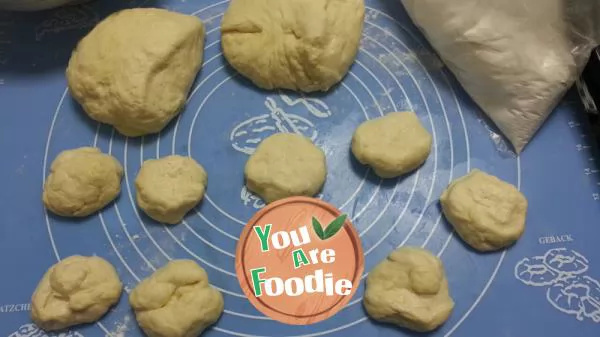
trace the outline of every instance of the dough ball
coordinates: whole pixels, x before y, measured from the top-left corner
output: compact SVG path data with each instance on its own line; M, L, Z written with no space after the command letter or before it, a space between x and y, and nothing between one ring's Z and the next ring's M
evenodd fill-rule
M313 196L319 192L325 181L327 172L325 155L322 150L317 147L306 137L290 133L277 133L262 141L247 162L245 169L246 187L251 191L255 193L268 203L281 199L293 196Z
M365 9L364 0L341 0L337 1L323 0L232 0L223 18L221 29L224 56L237 71L251 80L258 86L265 89L282 88L306 92L319 91L326 91L344 77L354 60L358 50L362 31Z
M50 173L45 183L42 200L46 208L57 215L69 217L85 217L103 208L116 198L120 192L120 185L123 173L123 169L118 160L111 156L103 153L97 148L89 147L83 147L78 149L66 150L60 153L51 164Z
M475 169L467 175L452 182L442 194L440 201L444 215L463 240L473 248L483 252L498 250L511 245L523 234L525 227L525 222L528 203L526 198L516 187L482 171Z
M448 284L441 260L426 250L420 248L404 247L391 253L385 260L380 263L368 274L364 299L364 306L369 316L378 321L390 323L419 332L426 332L434 330L445 322L449 317L454 307L454 303L449 294Z
M198 18L161 9L139 8L122 10L111 15L101 22L86 36L81 40L72 54L66 73L70 91L74 98L80 103L87 114L94 120L112 125L122 134L133 137L159 132L182 109L193 81L201 66L202 61L205 30L203 24Z
M135 182L137 192L136 196L138 205L148 216L161 223L174 224L181 222L185 215L202 200L207 184L207 174L203 167L191 158L182 156L173 155L158 159L148 160L143 163Z
M68 257L54 265L46 272L37 287L32 297L31 304L31 317L35 324L46 331L60 330L75 325L94 322L100 319L120 298L122 286L116 271L110 263L100 257L94 256L89 257L76 255Z
M352 139L352 151L357 160L361 163L371 166L376 174L383 178L391 178L400 176L414 170L423 164L429 155L432 144L432 138L428 131L423 127L415 113L411 112L392 112L382 117L364 122L356 130Z
M209 284L208 276L204 270L193 261L189 260L173 260L144 280L131 292L129 299L138 323L146 335L156 337L196 337L205 329L217 321L224 310L224 302L221 293Z

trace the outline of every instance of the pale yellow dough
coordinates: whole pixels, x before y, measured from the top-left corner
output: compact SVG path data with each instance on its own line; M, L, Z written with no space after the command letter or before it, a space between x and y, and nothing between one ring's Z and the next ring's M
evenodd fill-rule
M118 160L111 156L103 153L97 148L88 147L62 151L51 164L50 173L45 183L42 199L46 208L55 214L68 217L85 217L102 209L117 197L120 192L120 185L123 173L123 169Z
M135 313L138 323L147 336L154 337L196 337L209 326L215 323L221 315L224 309L224 302L221 293L209 284L208 276L204 270L193 261L189 260L173 260L144 280L131 292L129 299L131 305Z
M365 10L364 0L232 0L223 18L221 27L223 52L226 59L237 71L251 80L258 86L265 89L282 88L307 92L327 90L343 78L354 60L358 50L361 37Z
M352 140L351 148L354 155L360 163L371 166L376 174L383 178L393 178L410 172L421 166L430 154L432 143L432 138L428 131L423 127L415 112L392 112L382 117L364 122L355 130Z
M480 251L495 251L511 245L520 238L525 229L526 217L528 202L524 195L514 186L480 170L474 169L469 174L454 181L450 184L440 197L440 201L445 217L464 241L472 247Z
M53 266L45 273L32 296L31 303L31 316L34 323L41 328L47 331L60 330L71 326L98 321L119 299L122 291L122 284L113 266L104 259L94 256L88 257L75 255L66 258Z
M176 116L185 104L188 93L202 63L205 30L202 22L196 17L154 8L136 8L122 10L111 15L102 21L86 36L81 40L72 54L66 73L70 92L91 118L97 121L113 125L119 132L127 136L139 136L158 132L165 127L172 118Z
M206 189L208 177L203 167L190 157L174 155L158 159L146 160L142 165L135 182L137 203L146 214L155 220L167 224L176 224L182 221L185 215L202 200Z
M420 332L426 332L434 330L444 323L449 317L454 307L454 302L449 294L448 283L442 263L439 258L422 248L410 247L403 247L393 252L367 275L364 305L369 317L382 322L391 323L412 330Z
M319 192L325 181L327 173L325 153L307 138L300 135L289 133L279 133L271 136L262 141L246 163L245 170L246 185L249 190L255 193L268 203L291 196L313 196Z

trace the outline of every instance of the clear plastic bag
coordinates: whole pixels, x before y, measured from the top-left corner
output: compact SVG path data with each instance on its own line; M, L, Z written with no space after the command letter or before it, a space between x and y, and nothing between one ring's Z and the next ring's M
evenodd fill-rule
M521 152L558 103L580 75L593 49L600 40L600 1L592 0L401 0L409 15L424 34L430 43L467 92L511 143L517 153Z

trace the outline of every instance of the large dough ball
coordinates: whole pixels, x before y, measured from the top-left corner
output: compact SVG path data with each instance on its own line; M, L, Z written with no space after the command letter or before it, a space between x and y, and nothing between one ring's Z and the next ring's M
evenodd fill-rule
M364 305L369 316L376 320L393 324L419 332L433 331L448 319L454 307L454 303L449 294L448 284L442 263L436 256L421 248L403 247L391 253L385 260L380 263L368 274L364 299Z
M364 122L356 130L353 136L351 148L354 155L360 163L371 166L377 175L383 178L391 178L399 176L414 170L423 164L430 154L432 143L432 138L428 131L424 128L414 112L392 112L382 117Z
M75 325L94 322L98 320L108 311L110 307L117 303L121 295L122 285L115 269L108 261L96 256L89 257L76 255L68 257L51 267L44 275L32 296L31 305L31 317L35 324L47 331L59 330Z
M145 213L156 221L168 224L176 224L182 221L185 215L202 200L207 184L207 174L203 167L190 157L174 155L158 159L146 160L142 165L135 182L137 203Z
M482 171L475 169L467 175L452 182L440 197L440 201L444 215L463 240L472 247L480 251L494 251L512 245L524 233L528 203L526 198L516 187Z
M103 153L97 148L89 147L84 147L76 149L62 151L54 160L50 168L50 172L45 184L42 198L45 207L57 215L73 217L85 217L103 208L117 197L120 192L120 185L123 173L123 169L118 160L111 156Z
M354 60L357 53L361 36L365 9L364 0L339 0L335 1L323 0L232 0L223 18L221 29L224 56L233 67L260 87L265 89L282 88L307 92L327 90L343 78Z
M86 113L94 120L112 125L122 134L133 137L158 132L180 111L185 104L187 95L195 77L201 67L204 41L204 26L198 18L161 9L139 8L123 10L111 15L101 22L86 36L81 40L72 55L66 73L69 87L72 95L82 106Z
M277 133L262 141L246 163L245 172L246 185L249 190L255 193L268 203L291 196L312 196L318 193L325 181L327 173L325 156L322 150L317 147L306 137L290 133Z
M131 293L129 299L139 325L148 336L157 337L196 337L209 326L216 322L224 310L224 302L221 293L209 284L208 276L204 270L193 261L189 260L175 260L170 262L164 267L158 270L149 277L141 282Z

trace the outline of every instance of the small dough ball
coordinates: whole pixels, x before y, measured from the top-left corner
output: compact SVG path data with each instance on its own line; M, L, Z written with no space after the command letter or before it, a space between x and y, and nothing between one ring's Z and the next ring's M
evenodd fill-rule
M356 56L361 38L365 8L364 0L341 0L337 1L321 0L232 0L224 15L221 28L223 53L228 62L240 73L250 79L256 85L264 89L280 88L306 92L326 91L344 77Z
M176 224L182 221L185 215L202 200L207 184L207 174L203 167L190 157L172 155L160 159L146 160L142 165L135 182L137 203L145 213L156 221L167 224Z
M322 150L317 147L306 137L290 133L277 133L262 141L247 162L245 169L246 186L250 191L255 193L268 203L281 199L293 196L313 196L319 192L325 181L327 173L325 156Z
M482 171L474 169L469 174L454 181L450 184L440 197L440 201L444 215L462 239L473 248L483 252L498 250L511 245L519 239L524 231L528 202L524 195L514 186Z
M441 260L423 248L402 247L391 253L385 260L380 263L368 274L364 299L364 306L369 316L378 321L390 323L419 332L426 332L434 330L444 323L449 317L454 307L454 303L449 294L448 284Z
M371 166L376 174L383 178L394 178L412 171L422 165L430 154L432 143L432 138L428 131L424 128L414 112L392 112L382 117L364 122L356 130L353 136L351 148L354 155L360 163Z
M154 337L196 337L204 330L218 320L224 309L224 302L221 293L209 284L208 276L204 270L193 261L189 260L173 260L144 280L131 292L129 299L138 323L146 335Z
M98 24L90 33L81 40L72 54L66 73L70 92L91 118L99 122L113 125L123 135L134 137L158 132L176 116L185 104L188 93L202 63L205 30L202 22L196 17L168 11L163 9L143 8L122 10L109 16Z
M85 217L103 208L116 198L120 193L120 185L123 173L123 168L116 158L101 152L98 148L88 147L62 151L51 164L50 173L45 183L42 200L47 209L58 215L68 217Z
M66 258L51 267L44 275L32 296L31 305L31 316L34 323L41 328L47 331L57 331L75 325L94 322L100 319L119 300L122 290L122 284L114 267L108 261L96 256L89 257L74 255Z

